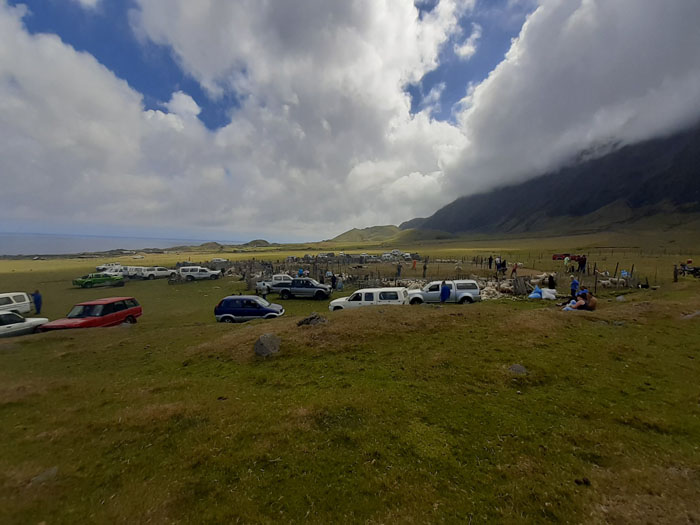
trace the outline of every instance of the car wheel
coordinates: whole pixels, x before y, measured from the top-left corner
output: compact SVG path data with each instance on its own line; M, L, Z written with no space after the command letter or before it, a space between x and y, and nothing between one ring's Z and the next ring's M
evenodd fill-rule
M190 275L189 274L186 278L186 280L190 282L193 281L194 281L194 277Z
M234 323L234 318L230 317L226 316L228 317L223 317L221 320L221 322L228 323Z
M150 274L148 277L149 280L153 280L155 279L155 275L154 274Z
M314 298L314 299L318 300L322 300L328 297L321 291L319 291L315 293Z
M84 287L87 288L91 288L93 287L93 283L85 283Z
M289 291L287 290L283 290L280 295L282 299L289 299L291 295Z
M124 322L127 324L136 324L137 321L136 320L133 316L128 316L125 320Z
M460 300L460 304L470 304L474 301L472 299L468 297L465 297Z
M335 306L333 309L333 311L338 311L344 309L340 306Z
M118 281L115 285L117 287L122 287L126 284L125 283L122 279L122 281Z
M218 277L218 275L214 274L216 275L213 275L209 278L212 280L216 280Z
M415 298L410 301L411 306L412 305L418 305L422 304L423 301L419 299Z

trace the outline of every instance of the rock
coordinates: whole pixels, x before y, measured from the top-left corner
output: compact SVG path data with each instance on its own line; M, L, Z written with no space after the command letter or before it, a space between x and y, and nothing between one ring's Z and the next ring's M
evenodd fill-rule
M528 374L528 370L522 365L518 364L514 364L509 367L509 371L517 375L526 375Z
M328 321L326 318L321 316L316 312L312 312L309 316L301 320L297 324L297 326L312 325L327 323Z
M31 479L30 485L32 485L44 483L53 479L57 476L58 472L58 468L59 467L55 466L48 469Z
M616 301L621 302L627 301L626 300L624 296L621 295L616 297Z
M272 355L278 353L280 349L281 339L273 333L266 333L259 337L259 339L255 342L254 349L256 355L263 357L267 357Z

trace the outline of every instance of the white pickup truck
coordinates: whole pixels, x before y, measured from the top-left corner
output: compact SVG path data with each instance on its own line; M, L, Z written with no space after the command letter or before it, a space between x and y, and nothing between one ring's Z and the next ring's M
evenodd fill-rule
M177 270L165 268L166 267L146 267L141 270L140 274L140 278L152 280L158 278L166 278L173 277L177 274Z
M260 281L256 283L256 293L271 293L271 291L275 290L275 285L279 285L284 284L290 285L293 278L286 274L274 274L270 280Z
M446 302L463 304L481 301L480 291L477 282L473 280L457 280L453 281L444 281L450 290L450 295ZM409 303L412 305L424 303L440 303L440 290L442 281L433 281L424 286L422 289L414 290L409 290Z

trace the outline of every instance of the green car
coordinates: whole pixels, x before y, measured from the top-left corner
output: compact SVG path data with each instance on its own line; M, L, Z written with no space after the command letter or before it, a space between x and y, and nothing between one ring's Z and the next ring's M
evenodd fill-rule
M72 284L84 288L90 288L100 286L124 286L124 281L122 276L108 274L106 273L94 273L83 276L80 278L73 280Z

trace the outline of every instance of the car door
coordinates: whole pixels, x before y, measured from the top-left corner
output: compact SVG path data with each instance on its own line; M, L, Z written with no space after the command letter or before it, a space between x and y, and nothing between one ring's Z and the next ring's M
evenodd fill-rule
M19 335L26 333L31 330L31 326L25 323L25 320L20 315L10 312L0 314L0 337L7 337Z
M363 299L363 292L356 292L350 296L345 303L345 308L353 308L365 305L364 304Z
M425 296L426 302L440 302L440 283L431 283L425 290Z
M109 303L102 305L102 308L99 320L98 326L113 326L121 323L122 321L119 320L119 313L115 311L114 303Z
M373 292L364 292L363 297L362 306L371 305L375 304L375 293Z
M252 299L243 299L243 316L246 320L250 320L259 318L262 310L259 303Z
M127 316L126 312L127 308L125 301L116 301L113 306L115 317L115 323L119 324L124 322Z

